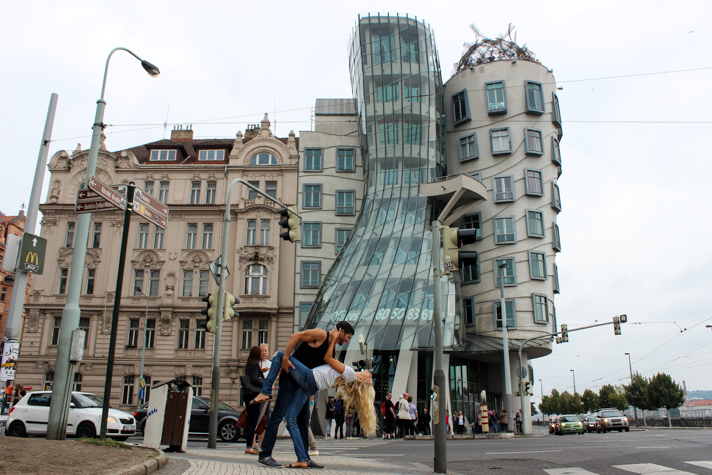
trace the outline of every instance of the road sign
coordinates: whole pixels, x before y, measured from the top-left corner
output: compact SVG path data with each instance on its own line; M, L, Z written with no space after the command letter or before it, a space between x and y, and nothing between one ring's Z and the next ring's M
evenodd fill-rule
M139 395L138 396L141 401L143 401L144 400L145 388L141 388L139 391Z
M217 284L219 285L220 271L221 262L222 256L218 256L210 265L210 270ZM227 273L226 278L230 275L229 269L226 268Z
M95 176L90 176L88 182L89 189L97 194L97 195L114 204L114 206L122 210L126 210L126 198L120 194L117 190L102 182Z
M134 202L138 201L147 206L153 209L157 214L162 215L166 219L168 215L168 208L166 204L156 199L152 196L144 191L138 188L136 188L134 195Z
M526 378L528 373L527 369L525 368L521 368L521 372L519 368L517 368L516 371L516 375L520 378Z
M106 211L116 211L117 209L113 203L107 201L100 197L98 201L79 202L75 206L75 211L77 214L97 212Z
M18 264L18 270L26 272L32 272L38 275L42 274L43 270L45 255L47 240L43 238L28 233L24 233L20 253L20 258Z
M149 221L155 224L155 225L165 230L167 223L166 217L157 214L154 210L135 200L134 199L133 207L133 211L141 215Z

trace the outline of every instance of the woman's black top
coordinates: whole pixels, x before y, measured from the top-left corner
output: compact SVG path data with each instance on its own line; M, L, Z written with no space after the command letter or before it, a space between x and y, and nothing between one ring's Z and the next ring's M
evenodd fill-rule
M334 419L335 415L334 410L334 399L327 401L327 405L325 418L328 419Z
M245 374L250 377L252 384L258 387L262 387L264 383L264 377L260 367L258 360L245 369ZM244 398L247 403L256 397L259 393L253 393L249 391L245 388L243 388L243 392Z

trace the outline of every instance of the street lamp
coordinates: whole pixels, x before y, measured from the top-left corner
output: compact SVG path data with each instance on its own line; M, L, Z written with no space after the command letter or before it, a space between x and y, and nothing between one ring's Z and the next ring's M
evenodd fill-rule
M84 213L77 216L74 247L70 269L66 300L62 315L55 367L55 373L46 438L53 440L64 440L66 436L66 416L69 410L70 396L68 386L73 379L74 366L69 360L72 332L78 328L81 311L79 306L79 302L88 241L91 213ZM117 50L126 51L140 61L142 66L152 78L160 73L156 66L144 60L126 48L120 47L113 49L107 57L100 98L97 103L85 178L85 185L88 189L88 179L95 174L101 138L105 125L103 121L106 103L104 99L106 82L110 59ZM105 427L108 410L102 411L102 426ZM108 363L107 374L112 371ZM108 398L109 394L105 389L105 397Z
M543 389L543 384L542 379L538 379L539 383L540 381L540 386L541 396L543 399L544 394Z
M500 311L502 323L503 356L505 391L504 403L508 414L513 414L511 406L512 402L512 393L510 373L508 336L506 306L504 292L504 271L507 267L506 261L499 265L500 298ZM524 407L522 407L522 421L524 421ZM521 393L522 388L520 386L520 395Z
M573 382L574 394L576 393L575 378L575 373L574 369L569 370L572 372Z
M626 352L625 355L627 355L629 360L629 366L631 382L631 386L633 383L633 377L632 368L631 357L630 353ZM635 416L636 427L638 427L638 422L637 407L634 406L634 410Z
M139 383L141 390L139 391L143 390L142 397L140 397L140 403L138 407L140 409L145 401L145 394L144 371L145 354L147 342L147 339L148 307L149 301L148 297L142 291L140 287L136 286L134 288L135 291L140 293L146 300L146 306L145 321L143 329L143 340L141 356L140 376Z

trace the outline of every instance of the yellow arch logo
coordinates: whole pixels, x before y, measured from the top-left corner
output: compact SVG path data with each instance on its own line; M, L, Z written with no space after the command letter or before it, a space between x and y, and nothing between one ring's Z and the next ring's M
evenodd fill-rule
M38 266L39 264L39 258L37 253L35 252L28 252L25 261L25 263L33 264Z

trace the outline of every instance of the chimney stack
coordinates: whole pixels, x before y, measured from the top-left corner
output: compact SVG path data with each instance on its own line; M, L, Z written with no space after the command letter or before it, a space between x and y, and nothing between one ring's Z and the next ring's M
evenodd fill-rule
M187 125L185 126L181 125L179 126L175 126L171 132L171 140L178 141L189 141L193 140L193 134L192 125Z

